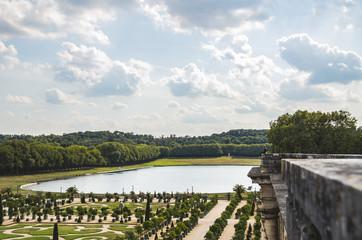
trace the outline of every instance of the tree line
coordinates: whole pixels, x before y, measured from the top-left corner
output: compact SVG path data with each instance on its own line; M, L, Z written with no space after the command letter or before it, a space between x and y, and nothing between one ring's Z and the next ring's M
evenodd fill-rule
M56 144L30 143L20 140L12 140L0 145L0 173L4 175L8 174L13 175L28 173L39 173L51 170L79 169L87 167L114 166L119 166L128 162L136 163L153 160L160 156L160 152L158 148L154 146L140 145L129 146L117 143L107 143L99 145L95 147L74 146L64 147Z
M362 154L362 127L357 128L357 119L351 116L350 112L342 111L337 111L324 113L322 112L314 112L302 111L298 110L293 114L284 114L274 121L270 122L270 129L267 134L272 147L272 152L307 153L330 154Z
M55 134L34 136L30 135L10 135L0 134L0 143L11 140L23 140L28 142L57 143L64 147L73 145L77 145L89 147L98 145L107 142L118 142L124 144L145 144L149 145L173 147L176 144L186 145L195 144L211 144L215 143L224 144L264 144L268 143L266 132L266 130L244 129L235 129L237 130L232 130L218 134L213 134L209 136L177 136L173 134L169 136L161 136L157 137L145 134L135 134L131 132L124 132L116 131L112 132L108 131L92 131L69 133L61 135L53 135Z
M39 173L54 170L78 169L88 167L113 166L119 166L146 162L165 157L192 157L215 156L229 155L238 156L257 156L264 146L260 144L247 145L243 144L207 144L177 145L173 147L147 145L143 144L136 145L117 143L119 142L108 142L100 144L96 146L88 147L76 145L65 147L52 143L27 142L22 140L10 140L0 145L0 174L4 175L8 174L13 175L28 173Z
M192 157L197 156L201 157L218 156L225 156L229 155L234 156L247 156L254 157L258 156L263 149L264 144L248 144L250 145L244 144L204 144L200 145L196 144L192 144L190 145L177 145L170 149L170 156L175 157ZM265 144L270 152L271 149L270 144Z

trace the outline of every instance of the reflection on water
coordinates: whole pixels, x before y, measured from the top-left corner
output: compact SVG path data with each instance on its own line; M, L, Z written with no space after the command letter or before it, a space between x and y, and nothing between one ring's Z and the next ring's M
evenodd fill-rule
M27 188L33 190L60 192L64 192L69 187L76 186L79 192L90 193L88 192L99 193L124 193L128 193L133 190L137 193L140 191L145 192L187 192L195 191L193 192L211 193L232 192L232 189L235 184L241 184L246 187L250 186L259 190L258 184L252 184L251 179L246 176L252 166L172 166L170 167L156 167L140 169L136 170L76 177L68 179L43 182Z

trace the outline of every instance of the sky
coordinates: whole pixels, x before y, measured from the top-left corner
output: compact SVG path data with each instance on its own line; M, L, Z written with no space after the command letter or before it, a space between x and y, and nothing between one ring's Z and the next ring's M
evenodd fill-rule
M129 132L140 134L190 136L208 135L235 129L268 129L270 122L277 119L280 115L301 110L329 112L342 110L350 112L358 121L358 126L362 125L362 1L354 0L181 0L0 0L0 134L59 134L82 131L99 131L103 130Z

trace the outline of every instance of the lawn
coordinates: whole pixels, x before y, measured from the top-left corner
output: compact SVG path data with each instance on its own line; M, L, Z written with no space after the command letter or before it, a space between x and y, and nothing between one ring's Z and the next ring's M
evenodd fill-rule
M53 226L49 227L49 228L44 230L40 230L40 225L39 227L35 226L31 227L33 228L26 228L14 230L13 233L24 233L32 235L52 235L53 233ZM74 230L78 228L75 226L73 226L59 225L59 233L60 235L65 234L79 234L79 232L77 232ZM41 227L43 227L42 225Z
M0 231L0 239L6 239L18 237L24 236L22 235L8 234L3 233L3 231Z
M5 227L0 226L0 239L7 239L24 236L18 234L28 234L33 237L23 238L21 239L49 239L48 236L52 236L53 232L53 224L35 224L31 225L27 224L17 224ZM103 225L73 225L69 226L69 225L58 224L59 234L62 238L67 239L74 239L78 238L89 239L102 239L101 236L105 237L108 239L114 239L118 236L111 231L98 234L102 229ZM110 230L125 231L132 229L127 229L127 225L118 225L110 224ZM6 229L14 229L12 234L5 234L4 231ZM85 227L79 231L75 231L77 228L77 226ZM33 226L30 228L23 228L27 226ZM98 229L94 229L95 226ZM39 229L43 228L43 230Z
M22 193L28 192L23 190L19 189L20 186L25 184L30 183L37 181L42 181L59 178L63 178L75 176L88 174L101 172L118 170L120 168L114 167L108 167L104 168L96 168L84 170L66 171L49 173L39 174L28 175L12 176L0 176L0 189L3 189L7 187L11 187L13 191L17 191L18 190L24 192Z

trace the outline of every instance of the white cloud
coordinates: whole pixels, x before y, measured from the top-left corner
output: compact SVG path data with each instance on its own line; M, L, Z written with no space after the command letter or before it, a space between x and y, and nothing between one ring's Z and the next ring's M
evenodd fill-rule
M34 1L22 0L15 0L13 1L0 1L0 38L25 37L45 39L51 39L65 37L69 34L75 34L80 36L86 41L93 43L98 43L109 44L109 37L102 31L100 25L104 22L114 21L117 11L128 7L134 5L134 0L124 1L74 1L38 0Z
M272 79L284 74L282 69L275 65L272 60L264 56L251 57L252 49L248 42L248 38L244 35L236 35L226 40L226 47L224 48L219 47L219 41L213 44L204 45L203 49L210 52L217 60L229 60L233 65L229 72L229 78L239 82L239 86L241 86L243 90L247 90L253 93L257 92L259 93L273 90L273 86Z
M243 1L225 0L221 2L217 0L211 0L206 2L203 0L186 0L182 1L176 0L156 0L152 1L140 0L140 6L145 15L153 19L155 23L163 27L170 27L176 32L189 32L195 29L199 30L205 34L218 35L223 35L226 33L243 31L258 28L262 28L264 24L269 18L262 10L262 1L257 0L253 1Z
M72 125L74 129L80 130L83 131L95 130L106 129L116 129L122 126L123 125L118 124L116 119L113 117L101 116L97 114L95 115L87 115L77 111L72 111L67 117L67 124Z
M13 112L9 111L5 111L6 114L11 117L15 117L15 114Z
M234 110L238 113L248 113L263 112L267 112L268 110L268 103L263 102L260 100L256 98L254 99L250 98L245 101L245 104L235 107Z
M17 51L13 45L6 46L1 40L0 43L0 67L3 69L7 68L5 67L12 68L21 61L17 58Z
M6 101L8 102L17 103L28 104L32 104L33 102L34 101L30 98L26 96L16 96L16 95L14 96L10 94L6 97Z
M129 119L134 120L148 121L151 120L159 120L163 118L158 114L151 114L149 115L134 115L129 117Z
M180 106L180 104L178 102L174 101L169 101L169 103L167 105L168 108L174 108L178 109Z
M250 106L246 105L241 105L243 106L236 107L235 110L236 112L241 113L248 113L252 111L252 108Z
M279 90L279 94L283 97L290 100L299 101L315 100L318 99L318 100L325 99L328 97L323 90L324 89L314 85L308 85L302 82L298 81L294 79L287 79L280 84Z
M186 107L180 107L179 110L181 119L182 117L182 121L183 123L192 124L210 124L219 123L225 120L220 118L214 113L215 109L209 108L209 107L196 104L192 104Z
M116 110L120 110L127 109L128 107L128 105L124 103L118 102L114 102L112 105L112 109Z
M202 48L207 51L211 52L213 57L218 60L234 60L238 58L244 58L249 57L252 53L252 49L248 42L248 38L244 35L236 35L231 39L229 39L229 43L227 39L226 41L228 46L226 48L222 49L216 46L221 40L225 39L225 37L217 40L216 43L212 43L203 45Z
M148 83L150 80L149 75L152 69L152 66L144 62L135 60L130 60L128 63L114 62L113 66L106 75L102 78L100 82L91 87L88 92L88 95L95 96L120 95L130 96L131 95L138 94L140 91L140 83Z
M233 98L238 96L238 93L232 90L230 86L217 80L216 76L210 73L206 73L205 71L198 68L196 64L191 63L182 68L172 68L173 75L165 79L164 80L169 87L173 95L178 96L187 96L193 98L200 96L209 96L218 97Z
M88 107L93 108L98 108L99 106L99 105L93 102L89 102L91 103L88 103Z
M77 104L81 103L72 96L67 94L56 88L51 88L53 89L47 89L44 91L45 95L45 98L46 102L53 104Z
M75 82L73 81L86 83L89 86L91 86L98 82L100 82L102 77L103 77L109 72L112 67L114 63L103 51L99 50L94 47L88 47L81 44L79 47L72 43L68 42L65 42L61 45L66 49L57 53L60 59L61 63L60 67L58 67L56 75L56 80L62 81Z
M140 87L140 83L146 83L150 82L149 74L152 70L152 66L145 62L132 59L126 63L110 59L106 53L94 47L89 47L82 45L78 47L74 43L66 42L62 44L66 49L58 53L61 63L57 70L55 79L59 81L71 82L84 84L86 87L86 94L93 96L122 95L131 95L139 93Z
M357 83L352 83L347 86L342 86L341 84L337 83L332 83L324 85L319 86L327 96L333 101L339 102L340 101L353 103L352 102L360 103L362 100L360 93L362 88L362 82L355 82Z
M212 108L194 103L186 106L182 106L178 102L174 101L170 101L167 106L167 107L171 109L175 109L176 111L169 112L170 115L174 115L177 119L182 119L182 122L188 124L210 124L219 123L226 120L224 118L220 118L215 112L218 112L219 108L217 107Z
M212 124L216 123L221 122L218 118L209 113L193 113L195 114L190 114L185 116L182 120L184 123L191 124Z
M349 31L353 31L354 29L354 25L352 24L348 24L345 28L345 30Z
M252 49L248 42L248 38L243 35L236 35L232 37L227 36L213 43L203 46L203 49L209 52L219 61L228 61L232 64L227 77L229 81L233 81L233 90L240 93L239 101L234 110L239 113L261 112L269 109L274 104L276 104L278 96L277 87L281 81L289 76L289 69L282 69L275 64L272 60L262 55L254 57L252 55Z
M280 47L281 57L289 63L290 65L295 67L302 71L310 73L309 83L316 84L334 82L344 83L346 84L354 80L362 80L362 58L354 52L341 50L337 47L333 47L333 48L326 44L321 44L312 40L307 34L299 34L293 35L278 40L277 42Z

